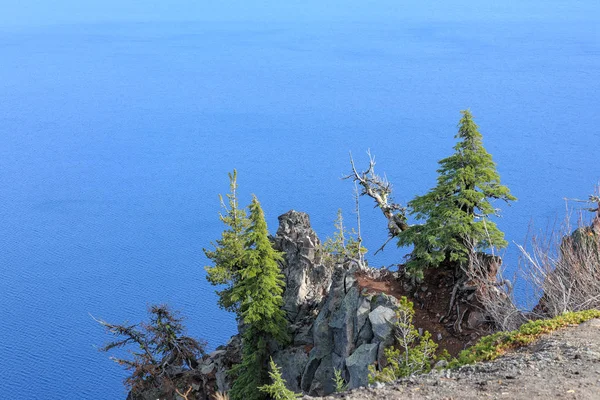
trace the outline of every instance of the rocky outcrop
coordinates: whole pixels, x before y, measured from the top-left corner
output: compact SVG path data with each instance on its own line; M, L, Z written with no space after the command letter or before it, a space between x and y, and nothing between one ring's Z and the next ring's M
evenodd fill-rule
M332 281L333 267L327 267L321 262L320 249L320 241L310 224L309 216L305 213L297 212L292 210L279 217L279 227L274 238L274 247L278 250L284 252L284 262L281 266L285 279L286 285L283 297L284 303L283 307L291 324L292 332L295 344L312 344L312 339L307 331L318 312L318 308L323 302L328 293Z
M350 389L367 385L368 365L382 361L384 347L392 343L397 299L382 293L373 294L361 289L355 276L358 267L356 261L352 260L337 265L322 263L320 240L312 228L307 214L291 210L279 217L279 228L272 240L276 249L285 253L281 267L286 284L283 300L292 339L286 347L274 345L272 356L291 390L315 396L327 395L334 391L334 375L336 370L340 371ZM241 338L236 334L226 346L222 346L203 359L197 369L187 372L178 378L177 387L194 389L189 398L210 400L216 391L228 391L232 383L227 371L235 364L241 361ZM154 399L155 394L147 394Z
M383 293L374 295L361 290L355 277L356 263L351 260L340 265L327 265L322 261L320 241L312 228L307 214L291 210L279 217L279 228L273 240L275 248L285 253L282 268L286 283L286 288L283 296L284 306L290 325L292 340L289 345L275 349L272 356L291 390L317 396L327 395L334 391L334 373L339 370L351 389L367 385L368 366L382 360L383 348L393 341L396 299ZM240 341L238 336L234 336L228 345L221 347L204 359L196 373L200 377L194 387L197 399L207 399L216 391L227 391L232 383L225 372L240 359Z
M282 267L287 284L284 300L293 332L293 345L275 352L274 358L282 368L283 375L291 389L314 395L325 395L334 392L334 372L339 369L350 388L367 385L367 367L382 358L383 347L392 342L396 300L384 294L374 295L362 292L355 277L356 270L351 260L344 264L328 266L321 263L319 240L311 227L307 214L291 211L279 217L280 226L275 239L276 248L285 252L286 265Z

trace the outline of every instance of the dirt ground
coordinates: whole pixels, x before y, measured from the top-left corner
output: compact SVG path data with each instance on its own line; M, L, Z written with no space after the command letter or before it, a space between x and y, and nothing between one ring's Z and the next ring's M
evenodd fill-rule
M410 291L406 290L401 280L393 278L391 275L380 279L375 279L359 274L357 276L359 287L373 293L382 292L397 298L405 296L414 303L415 317L413 322L414 326L430 332L434 341L439 344L439 349L446 349L451 355L455 356L462 350L476 343L479 338L490 333L485 327L477 330L465 329L461 332L457 332L453 329L452 322L446 323L440 321L441 317L447 314L454 283L449 273L440 268L428 271L422 285Z
M534 344L504 356L492 362L466 366L454 371L436 371L430 374L413 377L377 387L358 389L328 397L324 399L371 400L431 399L436 400L490 399L544 400L557 399L600 400L600 320L597 319L544 336Z

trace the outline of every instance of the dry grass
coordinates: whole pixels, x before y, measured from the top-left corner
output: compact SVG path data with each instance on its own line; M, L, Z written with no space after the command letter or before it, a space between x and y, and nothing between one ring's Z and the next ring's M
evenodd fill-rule
M527 250L522 246L518 246L521 251L524 262L524 277L536 291L540 300L533 312L540 317L553 317L569 311L578 311L595 308L600 310L600 201L597 209L586 209L596 213L591 222L585 220L584 215L580 214L576 226L572 225L568 217L561 228L542 235L533 236L531 242L531 250ZM590 195L590 202L595 203L599 197Z
M517 306L514 300L512 288L514 283L511 280L505 279L503 275L502 258L494 255L473 252L472 261L466 273L471 282L477 282L475 294L485 313L491 320L497 330L506 331L514 330L527 321L523 313Z

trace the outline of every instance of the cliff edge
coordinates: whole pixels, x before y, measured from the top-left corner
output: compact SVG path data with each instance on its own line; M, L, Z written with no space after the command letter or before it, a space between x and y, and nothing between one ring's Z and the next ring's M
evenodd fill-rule
M565 399L592 400L600 399L600 319L594 319L577 326L573 326L544 336L533 344L506 355L494 361L465 366L453 371L449 370L438 371L397 381L392 384L382 385L372 388L361 388L324 398L330 400L343 398L349 400L364 400L437 399L441 400L476 399L508 399L545 400L557 398ZM307 396L303 399L312 399Z

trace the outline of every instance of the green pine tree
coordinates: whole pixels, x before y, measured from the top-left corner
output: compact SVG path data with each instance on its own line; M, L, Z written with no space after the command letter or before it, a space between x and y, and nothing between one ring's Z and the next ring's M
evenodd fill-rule
M236 378L230 392L231 400L259 400L265 398L265 394L258 389L268 382L267 365L269 354L268 343L271 339L283 344L289 340L285 312L280 308L283 304L284 277L277 262L282 260L282 254L274 250L269 240L267 226L262 208L256 197L253 197L249 210L250 225L245 234L245 250L242 264L237 272L239 277L231 292L231 300L239 305L238 315L244 324L242 363L234 367L232 373Z
M240 364L235 364L229 372L233 378L233 384L229 394L230 400L264 400L268 397L259 388L268 382L268 372L266 364L269 353L266 340L250 325L242 336L242 360Z
M483 147L482 138L470 112L464 109L458 126L459 130L455 137L460 141L454 146L455 153L439 162L437 185L425 195L417 197L409 203L410 214L423 223L412 226L398 235L400 246L415 246L406 269L419 277L425 268L436 267L445 262L457 265L468 262L471 249L483 251L493 246L500 248L507 246L503 233L490 218L498 214L491 201L498 199L508 202L516 200L507 187L500 184L500 178L491 156Z
M267 334L281 343L287 340L287 325L284 311L280 308L283 304L282 296L285 284L283 275L277 261L283 261L282 253L274 250L269 239L267 227L263 211L255 195L249 208L250 225L245 235L245 252L242 267L238 270L239 280L232 288L231 299L239 303L239 315L245 324L253 326L257 331Z
M238 280L238 273L245 254L245 240L244 235L250 224L246 212L243 208L239 208L239 204L237 196L237 171L228 174L230 182L230 193L226 195L227 199L227 205L220 194L221 207L225 210L224 214L220 214L220 220L228 227L222 232L222 237L213 244L216 250L210 250L204 249L204 253L215 265L204 267L207 273L207 280L213 285L225 285L226 287L222 290L216 292L219 296L219 306L224 309L235 312L237 309L237 303L231 299L231 292L233 288Z
M269 375L272 381L272 383L268 385L264 385L259 388L261 391L266 393L274 400L294 400L303 396L301 395L303 394L295 393L287 388L285 379L282 378L281 372L279 368L273 360L272 357L269 362L270 370Z
M333 237L328 237L323 244L322 248L324 251L324 260L327 265L343 264L348 259L361 259L367 253L367 249L362 245L362 241L357 232L353 228L349 230L345 227L343 217L342 210L338 208L337 216L334 224L335 230Z

